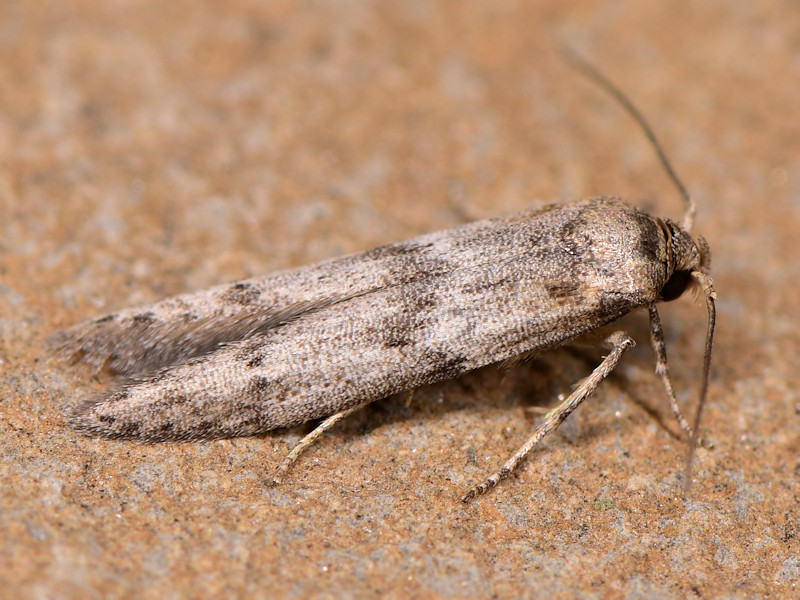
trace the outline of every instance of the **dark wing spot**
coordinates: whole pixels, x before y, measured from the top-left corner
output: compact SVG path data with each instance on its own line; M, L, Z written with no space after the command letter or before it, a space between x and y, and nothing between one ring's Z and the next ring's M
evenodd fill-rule
M253 395L261 395L268 391L270 387L271 383L269 379L265 377L261 376L256 376L251 379L248 386L250 391Z
M143 424L142 422L129 420L125 421L119 421L116 416L107 414L96 414L97 421L107 424L110 429L103 433L103 437L107 437L113 439L127 439L140 437L141 428Z
M94 321L95 324L100 324L115 320L116 319L116 315L115 314L111 314L99 318Z
M429 309L437 306L439 302L437 297L436 290L425 286L413 286L412 293L405 296L407 306L406 311L410 314L415 315L419 315Z
M405 336L401 335L386 335L383 342L386 347L402 347L412 345L414 341Z
M97 414L96 417L98 421L109 424L113 424L117 419L116 416L108 414Z
M132 317L134 323L145 326L149 326L155 319L155 314L151 311L146 312L138 314Z
M575 282L563 281L561 282L553 282L546 285L545 288L549 296L554 299L563 299L576 297L580 290L580 284Z
M374 332L380 342L386 347L400 347L409 345L414 343L414 332L420 327L420 323L413 313L402 313L397 315L393 315L385 320L380 326L375 328Z
M222 299L227 302L243 305L247 305L255 303L260 297L261 293L259 289L251 283L245 282L240 282L233 285L222 294Z
M429 374L429 382L442 381L454 378L466 371L465 363L467 362L467 358L459 355L451 355L447 353L438 351L430 351L428 359L433 366Z
M173 429L174 431L174 423L170 421L167 421L160 424L158 428L154 433L155 436L160 437L169 438L172 434Z
M265 358L262 354L258 353L252 353L246 359L246 365L251 368L260 367L263 363Z

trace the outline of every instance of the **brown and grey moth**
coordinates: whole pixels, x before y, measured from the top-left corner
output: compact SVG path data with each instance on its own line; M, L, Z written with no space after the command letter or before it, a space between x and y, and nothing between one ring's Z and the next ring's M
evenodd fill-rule
M679 410L667 368L665 346L656 303L675 299L695 286L706 296L709 318L701 397L705 396L714 322L714 290L708 273L710 256L705 240L692 238L693 204L685 193L686 215L682 224L649 215L615 198L592 198L470 224L309 266L170 298L149 306L122 310L73 327L55 337L55 345L71 360L135 378L117 390L75 408L70 421L80 432L103 437L153 441L206 439L250 435L326 418L284 461L275 480L311 441L346 415L371 402L393 394L454 377L480 367L588 339L609 348L607 356L543 422L502 468L467 493L465 500L482 493L513 471L533 448L595 390L635 341L622 330L609 333L604 327L641 306L649 311L656 370L663 380L672 409L682 428L697 442L698 410L693 428ZM660 147L634 108L627 105L661 153ZM588 73L615 95L616 89L593 70Z

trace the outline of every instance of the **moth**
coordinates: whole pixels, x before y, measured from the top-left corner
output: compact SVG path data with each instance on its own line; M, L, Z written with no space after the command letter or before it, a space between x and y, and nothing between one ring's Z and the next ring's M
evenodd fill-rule
M514 471L536 445L593 392L635 342L627 333L605 327L639 307L648 309L656 370L663 382L672 411L695 448L703 400L706 394L715 320L715 294L709 273L710 253L706 241L691 236L695 207L642 116L608 80L582 61L578 67L618 99L645 131L682 195L686 212L682 224L648 215L616 198L597 197L469 224L308 266L166 299L148 306L127 309L73 326L54 337L53 345L72 362L131 377L120 387L73 409L70 419L75 429L93 436L151 441L208 439L252 435L317 419L325 419L284 460L273 479L276 483L305 448L343 417L380 398L458 376L468 371L524 355L534 355L568 343L592 341L609 349L604 359L542 423L501 469L467 492L464 501L486 491ZM664 338L656 303L677 299L688 289L698 288L706 298L708 324L699 406L692 427L679 409L668 370Z

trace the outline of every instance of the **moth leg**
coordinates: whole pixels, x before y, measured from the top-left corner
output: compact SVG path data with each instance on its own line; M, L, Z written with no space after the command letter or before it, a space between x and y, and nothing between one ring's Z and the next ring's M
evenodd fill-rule
M364 402L351 408L334 414L327 418L319 425L302 439L284 459L268 482L269 485L279 485L290 467L306 449L318 439L322 434L344 418L354 413L362 408L371 402Z
M648 306L651 330L651 345L653 352L656 365L655 369L657 374L661 377L664 386L668 397L671 409L680 427L692 438L692 427L679 408L667 365L667 357L663 331L659 315L654 302Z
M562 422L585 400L596 390L599 385L613 370L619 362L624 352L635 345L634 340L627 334L621 331L617 331L610 334L604 341L604 345L612 350L587 378L580 381L576 388L566 400L549 412L545 420L511 458L503 465L501 469L490 476L482 483L470 489L463 498L462 502L467 502L476 496L482 494L497 485L499 481L509 476L544 437L559 427Z

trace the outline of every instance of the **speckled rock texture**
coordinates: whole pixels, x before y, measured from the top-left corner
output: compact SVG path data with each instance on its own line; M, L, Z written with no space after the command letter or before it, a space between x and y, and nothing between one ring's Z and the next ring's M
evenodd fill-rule
M4 2L0 9L0 590L14 598L392 597L787 598L800 582L800 252L800 95L800 14L792 1L675 3L607 2L234 2ZM704 431L713 448L698 449L691 499L681 498L685 445L671 416L650 355L646 313L629 315L623 324L639 343L595 396L509 480L466 506L459 496L506 460L539 421L541 411L592 369L602 353L557 350L530 364L488 368L374 404L335 427L298 461L281 487L266 487L263 482L309 426L254 437L210 442L146 444L81 437L64 422L65 410L114 381L72 369L50 355L44 341L57 329L111 310L348 253L486 217L502 215L562 199L615 194L655 215L680 218L680 201L643 136L619 107L561 60L564 44L587 56L628 93L650 120L698 203L697 232L708 238L719 299L718 334ZM697 398L705 323L703 302L685 298L661 308L678 398L690 413Z

